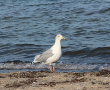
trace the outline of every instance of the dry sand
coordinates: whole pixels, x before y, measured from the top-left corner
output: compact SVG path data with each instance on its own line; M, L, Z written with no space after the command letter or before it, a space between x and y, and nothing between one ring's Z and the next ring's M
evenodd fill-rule
M8 73L0 73L0 90L110 90L110 71L104 70L97 72L90 72L76 73L76 72L74 73L70 72L72 73L57 72L51 73L53 72L46 71L42 71L36 72L32 71L26 72L17 72L19 71Z

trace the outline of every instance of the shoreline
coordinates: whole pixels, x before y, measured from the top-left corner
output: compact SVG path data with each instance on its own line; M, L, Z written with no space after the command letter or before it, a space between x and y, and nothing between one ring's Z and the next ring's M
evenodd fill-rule
M8 73L0 73L0 90L94 90L110 90L110 71L104 70L100 70L102 71L94 72L80 72L82 73L74 72L53 72L53 73L49 71L37 71L39 72L31 71L21 72L17 71Z

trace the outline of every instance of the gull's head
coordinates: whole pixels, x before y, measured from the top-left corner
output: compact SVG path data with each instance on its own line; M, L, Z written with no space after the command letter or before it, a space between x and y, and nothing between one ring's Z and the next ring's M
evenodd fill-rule
M62 39L66 39L60 34L59 33L56 37L56 39L61 40Z

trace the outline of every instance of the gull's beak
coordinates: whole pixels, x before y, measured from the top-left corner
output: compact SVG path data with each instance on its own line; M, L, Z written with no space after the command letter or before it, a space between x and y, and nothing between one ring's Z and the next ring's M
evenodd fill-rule
M65 39L63 36L62 39Z

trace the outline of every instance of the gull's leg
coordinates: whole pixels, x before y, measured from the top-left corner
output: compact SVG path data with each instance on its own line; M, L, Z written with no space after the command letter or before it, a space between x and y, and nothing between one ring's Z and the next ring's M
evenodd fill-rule
M52 71L55 72L55 69L53 65L52 67Z
M52 71L52 67L53 66L49 65L51 71Z
M54 72L55 72L55 70L54 66L50 65L49 66L51 71Z

